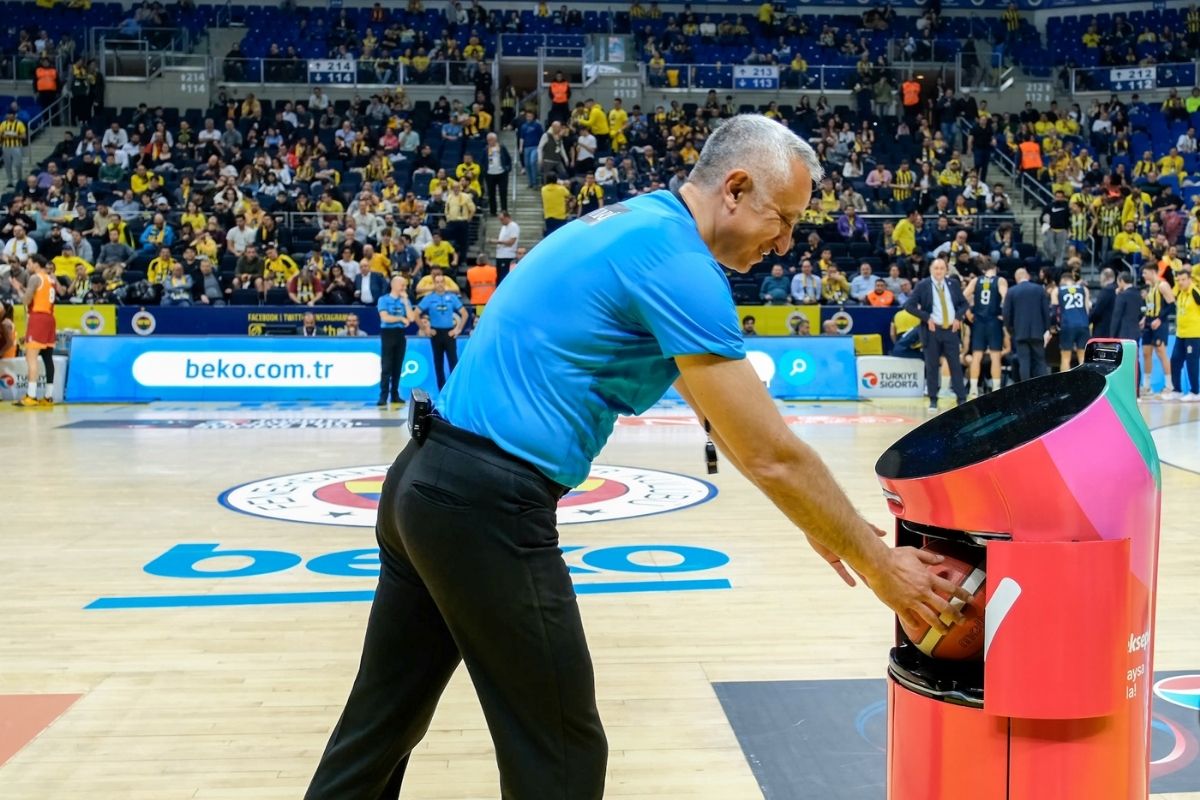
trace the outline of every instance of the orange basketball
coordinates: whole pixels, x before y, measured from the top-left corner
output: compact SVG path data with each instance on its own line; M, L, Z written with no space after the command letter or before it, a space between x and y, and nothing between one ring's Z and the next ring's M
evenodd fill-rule
M919 628L903 625L906 635L921 651L934 658L953 660L976 660L982 658L984 643L984 609L986 593L985 571L982 564L982 552L976 565L963 560L965 548L957 547L935 540L926 545L923 549L945 556L942 563L928 566L929 571L971 592L971 600L961 608L964 618L961 622L950 624L947 633L941 635L923 622ZM942 622L949 623L949 616L943 613ZM953 601L957 607L961 601Z

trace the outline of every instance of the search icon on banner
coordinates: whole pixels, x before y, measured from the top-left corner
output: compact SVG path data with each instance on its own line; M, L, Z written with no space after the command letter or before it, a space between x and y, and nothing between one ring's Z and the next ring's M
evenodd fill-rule
M427 388L423 385L431 374L429 359L424 353L416 352L411 347L406 354L404 363L401 369L401 386L407 389L418 388Z
M801 386L812 382L817 377L812 358L812 354L794 349L790 349L781 354L779 358L782 376L786 381L794 386Z

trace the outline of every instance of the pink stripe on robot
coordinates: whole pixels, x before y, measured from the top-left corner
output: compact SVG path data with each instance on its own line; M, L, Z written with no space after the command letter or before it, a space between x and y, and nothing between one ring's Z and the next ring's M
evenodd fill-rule
M1101 538L1108 540L1131 538L1131 571L1145 586L1151 583L1149 548L1136 544L1143 536L1153 536L1155 526L1146 524L1156 517L1155 509L1138 507L1126 500L1131 495L1155 498L1154 481L1138 449L1126 434L1121 421L1107 399L1102 398L1083 412L1073 422L1047 434L1042 441L1059 472L1061 481L1076 498L1088 498L1080 507ZM1105 441L1103 448L1096 445L1099 440ZM1096 486L1108 488L1097 492Z

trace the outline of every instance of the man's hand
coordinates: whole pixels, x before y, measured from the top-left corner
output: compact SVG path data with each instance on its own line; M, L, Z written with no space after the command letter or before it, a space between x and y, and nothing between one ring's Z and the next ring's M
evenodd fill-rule
M961 320L955 319L952 323L951 327L954 332L958 332L961 327Z
M449 338L456 338L459 334L459 330L456 328L452 328L448 333Z
M1151 330L1157 330L1161 325L1161 319L1155 318L1150 324Z
M880 600L897 614L904 625L919 628L923 621L940 633L945 633L948 627L940 618L942 614L948 613L951 623L961 620L961 612L952 610L947 597L970 601L970 592L931 572L928 567L943 562L943 556L931 552L910 547L900 547L889 550L886 565L878 574L864 579Z
M931 331L936 331L937 327L936 322L931 318L927 322L928 329Z

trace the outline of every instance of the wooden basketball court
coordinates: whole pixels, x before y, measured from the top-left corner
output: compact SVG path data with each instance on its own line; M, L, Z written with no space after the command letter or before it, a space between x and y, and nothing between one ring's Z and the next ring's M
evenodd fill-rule
M6 800L144 800L300 798L355 675L371 587L370 554L345 554L374 547L373 532L360 521L371 514L372 470L342 469L389 464L406 440L400 412L361 407L163 405L0 410L8 477L0 579L0 794ZM598 463L626 470L599 471L578 498L571 518L603 520L562 526L562 539L577 578L611 750L607 797L625 800L750 800L765 796L713 684L883 677L892 630L890 615L866 589L846 589L783 517L725 462L717 476L705 476L701 433L667 406L637 424L621 425ZM1200 549L1195 512L1200 479L1200 406L1151 402L1142 407L1164 455L1164 498L1155 668L1200 672ZM781 405L797 433L819 449L865 514L882 527L891 524L872 469L881 450L925 417L921 402ZM487 730L464 670L458 671L410 767L403 797L452 800L498 797L498 781ZM768 796L825 800L802 784ZM1198 791L1154 795L1163 798L1200 798ZM221 496L236 486L288 476ZM202 560L201 555L228 551L243 553ZM270 517L307 515L314 523ZM862 779L848 762L847 781Z

